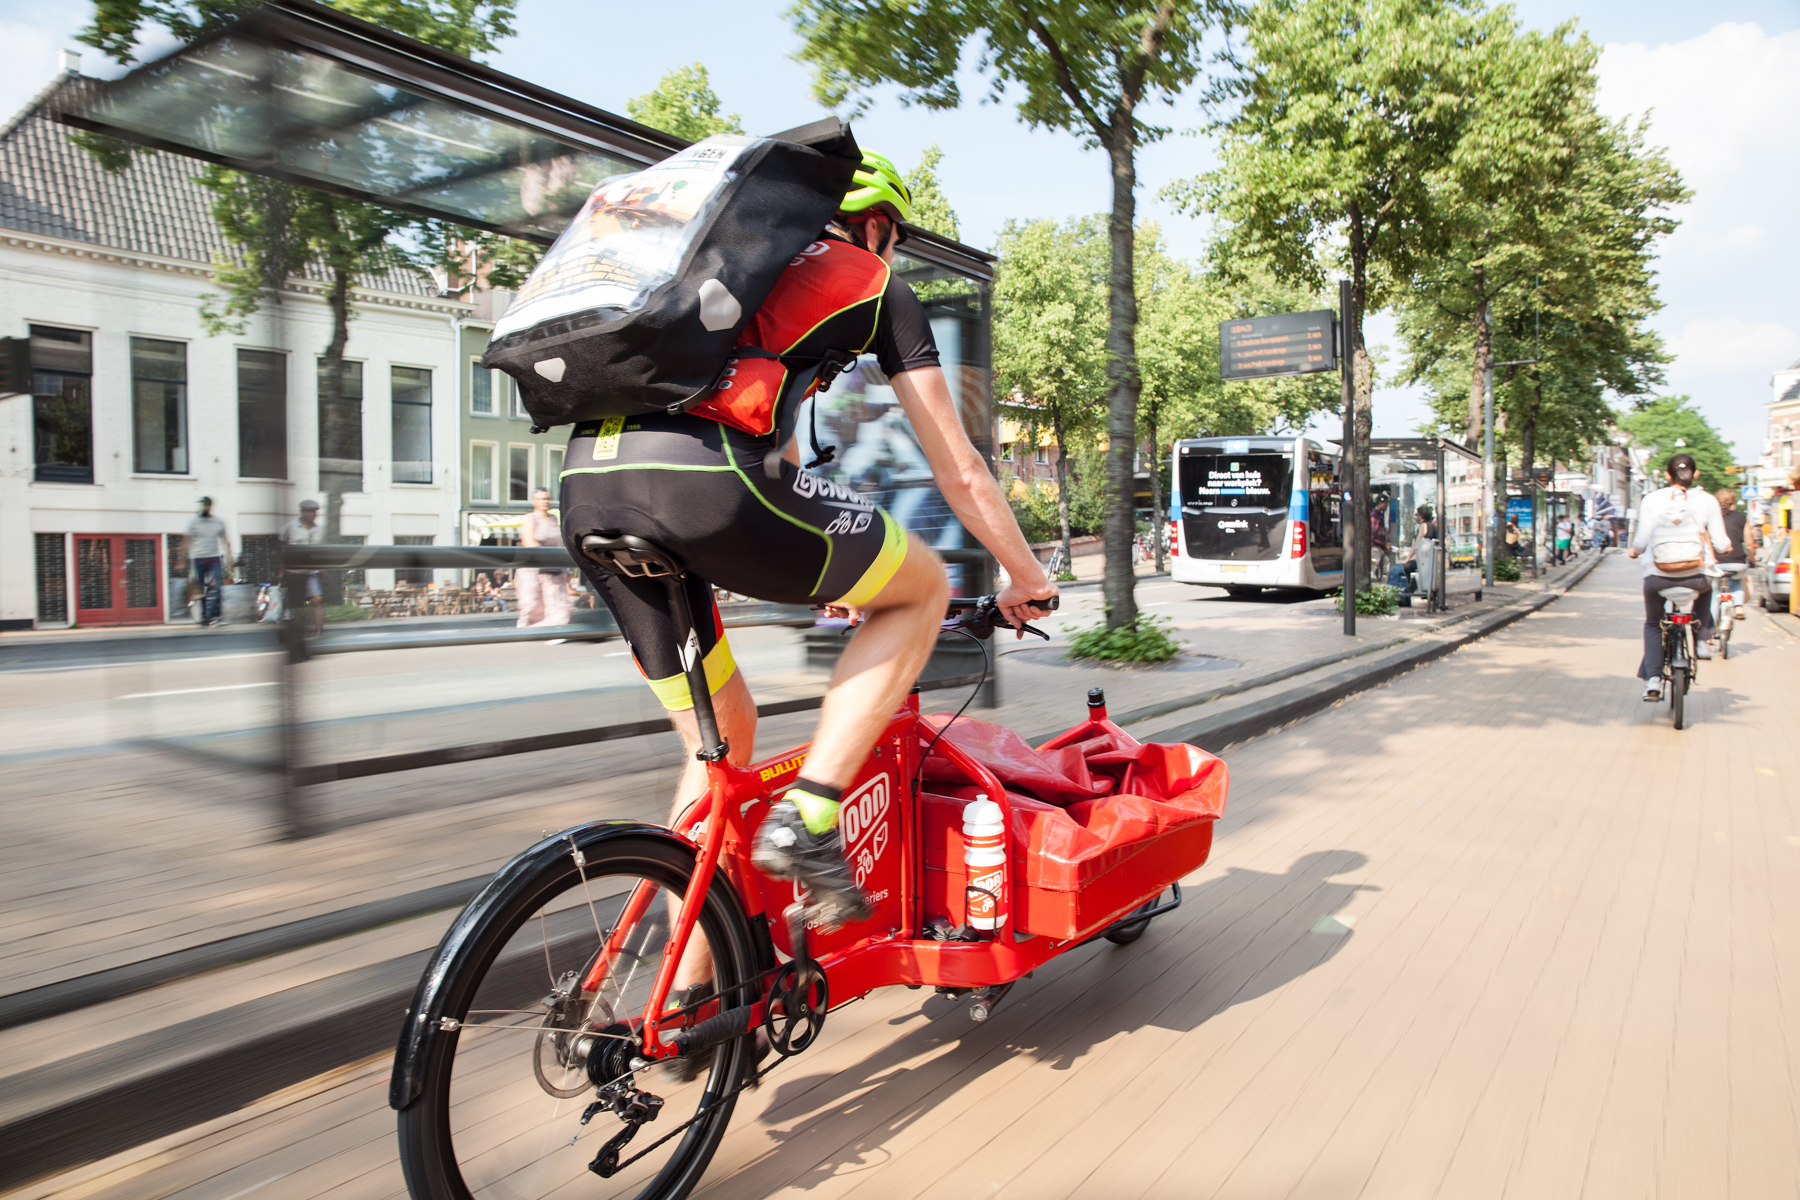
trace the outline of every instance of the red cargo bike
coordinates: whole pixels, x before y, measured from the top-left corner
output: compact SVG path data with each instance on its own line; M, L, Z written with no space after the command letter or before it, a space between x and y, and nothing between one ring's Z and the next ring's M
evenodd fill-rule
M697 657L688 670L710 786L675 829L623 821L592 822L546 838L506 865L453 923L421 980L403 1029L390 1088L408 1187L418 1200L604 1195L677 1200L696 1186L724 1134L738 1095L817 1039L831 1009L885 986L927 987L969 1003L969 1016L984 1021L1016 981L1052 958L1102 937L1123 945L1180 902L1179 880L1205 862L1228 788L1225 763L1190 745L1141 745L1109 721L1100 689L1089 691L1085 720L1036 749L1010 730L980 721L921 715L916 692L893 718L840 807L840 829L847 855L876 909L870 920L827 933L805 927L795 884L762 876L749 862L750 834L804 761L804 749L741 771L728 765ZM609 570L667 579L682 637L691 626L674 557L642 539L593 537L583 547ZM1001 807L1005 832L1003 862L970 878L963 847L963 806L982 795ZM982 637L1006 624L989 597L951 602L960 627ZM971 908L993 929L970 927Z

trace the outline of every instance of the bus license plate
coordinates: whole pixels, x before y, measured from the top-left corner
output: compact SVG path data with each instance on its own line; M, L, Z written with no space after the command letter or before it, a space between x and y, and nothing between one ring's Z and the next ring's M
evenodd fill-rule
M1228 573L1247 573L1247 565L1237 565L1227 564L1222 567L1223 572Z

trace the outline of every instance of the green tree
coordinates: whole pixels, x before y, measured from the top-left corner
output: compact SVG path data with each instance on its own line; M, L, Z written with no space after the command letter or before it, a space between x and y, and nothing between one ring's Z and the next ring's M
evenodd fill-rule
M1661 480L1667 459L1678 453L1688 453L1696 460L1698 485L1710 491L1737 484L1726 470L1734 464L1730 448L1712 425L1694 406L1688 396L1666 396L1650 400L1619 417L1618 426L1627 436L1632 447L1647 451L1649 455L1647 469L1653 479Z
M693 142L719 134L743 134L740 115L720 113L721 101L711 87L708 70L703 64L697 62L665 73L651 91L626 101L628 116L641 123Z
M1394 287L1411 279L1438 246L1434 185L1452 165L1471 112L1470 81L1500 18L1473 0L1266 0L1251 10L1237 73L1216 88L1221 165L1215 171L1171 186L1167 193L1187 210L1215 213L1226 224L1219 259L1228 265L1260 263L1284 283L1320 291L1332 266L1347 270L1357 313L1384 308ZM1359 321L1352 324L1355 423L1360 444L1372 428L1373 365L1368 357ZM1346 528L1367 529L1368 467L1358 455ZM1366 537L1355 539L1358 578L1368 574Z
M1069 468L1074 445L1092 440L1100 431L1108 384L1106 359L1108 243L1101 218L1074 218L1060 225L1047 220L1005 224L996 247L999 261L994 288L993 352L995 388L1001 414L1019 424L1034 440L1047 431L1057 447L1057 525L1067 555L1071 536Z
M463 238L435 223L379 206L222 168L207 168L198 179L214 194L213 215L238 249L237 258L217 262L215 277L225 293L202 310L212 333L232 329L267 300L279 301L285 282L315 263L327 272L332 332L320 360L320 449L322 490L326 492L326 538L338 539L342 492L356 488L352 471L332 471L326 463L357 437L354 407L338 402L344 391L343 358L351 315L350 294L356 277L439 262L447 248L463 243L492 244L491 236L465 231ZM513 34L514 0L334 0L333 7L453 53L469 57L494 49L499 39ZM160 26L184 42L208 34L255 5L249 0L95 0L93 21L79 37L124 65L134 63L139 35L146 26ZM103 161L117 169L118 157L97 146ZM394 238L402 232L414 235L412 251Z
M1105 591L1109 626L1131 625L1136 619L1132 546L1139 383L1136 355L1135 225L1138 149L1169 132L1145 118L1149 105L1178 97L1197 78L1208 55L1201 37L1214 24L1235 20L1239 10L1234 0L1067 0L926 0L904 5L880 0L799 0L790 11L804 44L798 56L815 67L815 94L834 109L860 95L859 110L874 86L897 83L907 101L947 110L960 105L959 66L965 45L980 43L979 65L996 97L1012 86L1021 91L1017 113L1028 125L1068 131L1107 154L1112 186L1108 233L1106 372L1109 506L1106 531Z
M961 240L959 219L941 189L937 169L943 157L941 147L934 143L922 152L918 165L904 177L912 198L915 213L914 224L953 240Z

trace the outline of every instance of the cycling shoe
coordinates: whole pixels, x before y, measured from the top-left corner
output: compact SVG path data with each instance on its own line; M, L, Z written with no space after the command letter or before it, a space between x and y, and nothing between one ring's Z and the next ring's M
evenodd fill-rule
M1714 643L1710 641L1699 641L1695 647L1695 658L1703 660L1708 660L1714 658Z
M868 920L873 914L873 906L856 882L844 858L839 832L835 828L815 835L805 825L797 805L784 799L773 806L755 834L751 860L757 869L774 878L798 880L806 888L805 911L808 924L816 923L827 933L847 924Z
M1645 683L1642 698L1645 702L1659 702L1662 698L1661 684L1659 680L1652 680Z

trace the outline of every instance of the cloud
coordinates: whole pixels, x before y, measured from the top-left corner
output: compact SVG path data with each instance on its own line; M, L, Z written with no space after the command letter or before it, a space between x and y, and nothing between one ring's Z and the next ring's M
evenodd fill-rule
M1800 351L1800 333L1774 321L1747 322L1734 315L1716 319L1702 318L1688 320L1670 341L1670 348L1676 357L1675 367L1685 375L1772 369L1789 361Z

